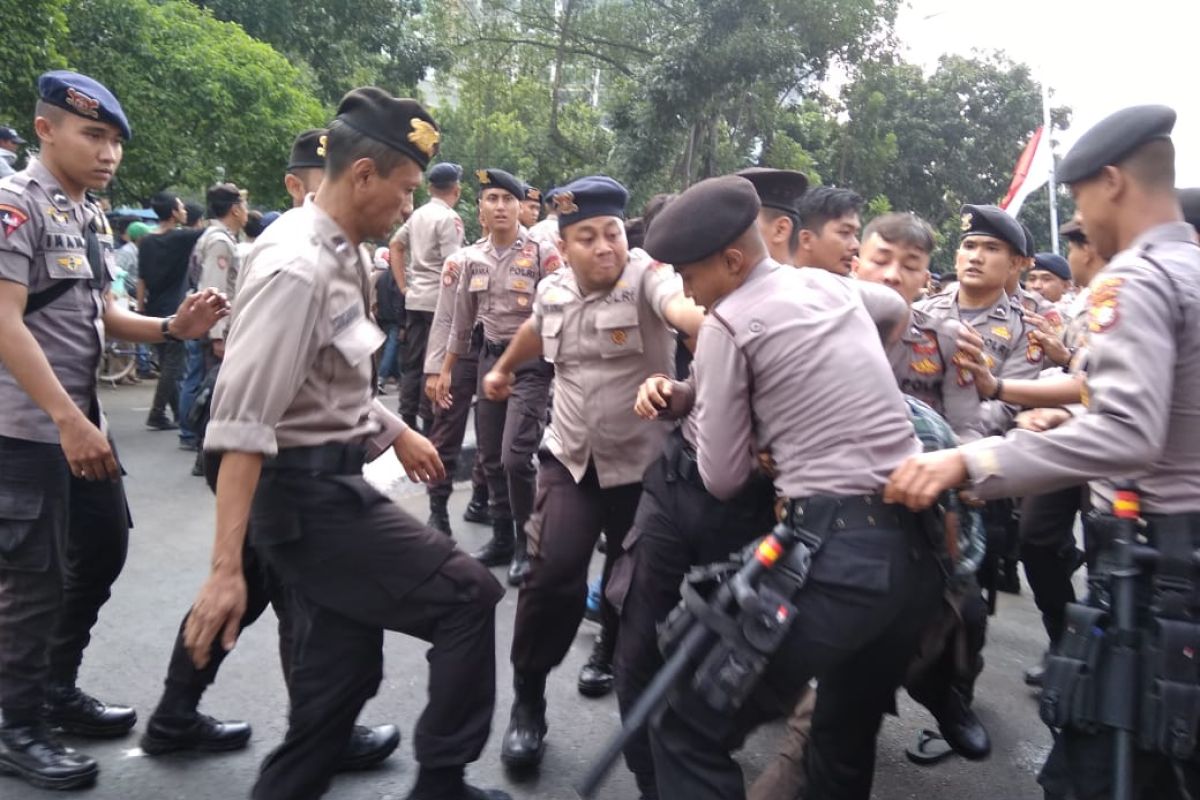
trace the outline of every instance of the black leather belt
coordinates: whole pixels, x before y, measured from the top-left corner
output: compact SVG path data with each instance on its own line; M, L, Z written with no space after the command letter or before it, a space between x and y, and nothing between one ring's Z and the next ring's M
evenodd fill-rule
M263 461L263 469L337 475L352 475L361 474L366 458L366 446L354 443L331 443L324 445L281 449L276 456Z
M805 498L787 500L784 506L782 520L806 527L828 524L830 531L836 534L838 530L870 527L891 528L902 528L902 507L892 504L885 504L880 493L864 495L831 496L817 495Z

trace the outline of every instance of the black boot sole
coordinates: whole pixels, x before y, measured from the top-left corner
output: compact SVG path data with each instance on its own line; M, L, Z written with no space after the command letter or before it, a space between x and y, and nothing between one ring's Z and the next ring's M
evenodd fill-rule
M464 512L463 517L464 521L482 524L486 524L490 525L492 521L490 513L473 511L469 506Z
M603 684L598 684L586 683L582 681L577 682L578 693L584 697L593 698L598 698L603 697L611 693L614 688L614 681L610 680Z
M101 727L77 722L66 722L56 721L52 719L48 720L48 724L53 731L66 735L94 739L112 739L121 738L128 735L136 725L137 720L135 718L126 725Z
M506 768L514 772L531 772L538 769L543 759L546 747L544 737L537 751L533 754L517 756L501 752L501 761Z
M226 752L243 749L247 746L251 737L251 732L247 731L245 736L211 740L186 740L156 737L148 733L143 735L139 743L141 749L146 755L155 756L189 751L194 752L207 753Z
M99 772L98 766L93 766L91 770L74 775L56 778L51 778L37 774L0 756L0 775L16 776L33 786L39 788L60 791L90 787L95 783Z
M474 556L480 563L489 568L496 567L507 566L511 564L514 555L510 553L505 557L494 555L490 555L485 558L478 555Z

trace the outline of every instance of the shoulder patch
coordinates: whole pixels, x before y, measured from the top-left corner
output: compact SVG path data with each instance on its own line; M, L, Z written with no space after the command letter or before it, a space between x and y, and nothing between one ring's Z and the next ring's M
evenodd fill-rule
M1095 333L1099 333L1109 330L1116 325L1119 318L1118 303L1119 291L1124 282L1124 278L1118 277L1109 277L1092 283L1089 299L1088 322L1088 331Z
M11 235L29 220L28 214L21 209L15 206L7 204L0 204L0 229L2 229L6 237Z

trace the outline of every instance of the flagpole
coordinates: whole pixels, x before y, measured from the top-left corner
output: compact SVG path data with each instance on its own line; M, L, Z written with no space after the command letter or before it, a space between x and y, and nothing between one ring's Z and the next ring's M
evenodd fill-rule
M1056 200L1056 188L1055 167L1052 146L1052 125L1050 113L1048 85L1044 79L1041 84L1043 108L1043 133L1050 148L1050 164L1048 182L1050 221L1051 249L1054 254L1059 254L1059 230Z

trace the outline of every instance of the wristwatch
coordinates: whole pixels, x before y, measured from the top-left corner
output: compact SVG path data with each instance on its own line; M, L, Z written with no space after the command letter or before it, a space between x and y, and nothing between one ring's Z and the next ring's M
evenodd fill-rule
M175 319L175 314L162 319L160 330L165 341L172 342L181 342L184 341L170 332L170 323Z

